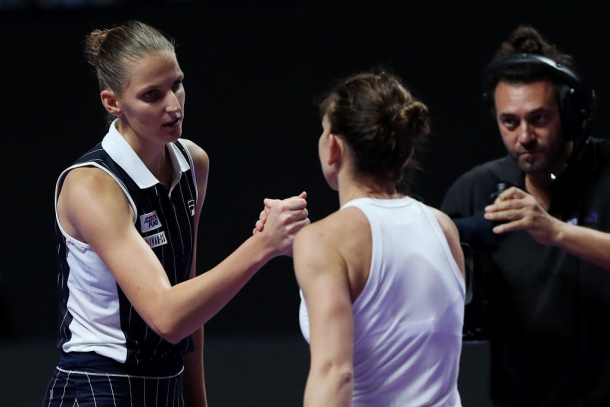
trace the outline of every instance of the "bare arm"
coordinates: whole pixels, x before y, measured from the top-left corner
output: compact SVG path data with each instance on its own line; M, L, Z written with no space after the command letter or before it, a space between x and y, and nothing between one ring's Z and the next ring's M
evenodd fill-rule
M187 405L190 407L207 407L207 401L204 377L203 356L204 334L203 326L190 335L196 347L195 351L185 354L184 358L185 364L184 379L185 377L185 389L184 391Z
M264 232L251 237L226 259L207 273L172 287L158 259L138 233L132 222L133 213L123 192L110 176L97 168L80 168L71 171L66 178L58 203L61 222L70 224L80 237L92 247L112 272L118 283L138 312L151 328L166 340L175 343L196 331L225 305L268 260L289 250L295 233L308 222L304 210L306 203L304 199L292 199L272 209ZM193 156L195 161L204 163L203 171L207 172L207 155L200 149L200 157Z
M429 207L435 216L444 234L455 261L458 266L463 277L465 277L465 264L464 255L460 243L460 239L458 230L451 218L442 212L434 208Z
M563 222L558 226L558 231L554 240L554 245L580 258L597 265L607 270L610 270L610 234L571 224Z
M494 233L506 233L517 230L527 231L535 240L544 245L554 245L584 260L595 264L610 271L610 234L563 222L551 216L533 196L517 188L513 187L503 192L498 198L494 204L487 207L485 217L490 220L508 221L494 228Z
M194 407L207 407L207 400L205 388L203 357L204 341L204 329L201 325L191 336L196 348L193 352L188 353L184 356L185 364L185 396L187 400L187 405ZM196 182L197 180L198 198L194 222L195 232L193 258L189 279L196 278L197 242L198 228L201 212L207 189L207 184L209 169L209 159L203 150L190 141L182 139L184 143L187 147L193 160Z
M311 358L310 370L305 390L304 407L348 407L351 403L353 388L353 317L347 269L344 261L332 243L332 239L325 235L319 224L314 224L300 232L296 239L294 247L294 260L296 275L300 286L303 291L309 314Z

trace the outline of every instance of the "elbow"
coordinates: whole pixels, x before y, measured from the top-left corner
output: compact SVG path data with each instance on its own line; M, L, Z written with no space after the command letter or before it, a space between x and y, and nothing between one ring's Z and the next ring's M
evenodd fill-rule
M353 390L354 382L354 378L353 371L343 370L335 373L331 380L336 384L336 388L339 393L346 394L351 394Z
M337 372L336 375L336 379L338 384L341 388L348 387L353 387L354 377L353 370L351 369L344 369L342 370Z
M168 342L172 344L177 344L188 335L184 333L180 323L174 318L160 316L155 318L149 326L163 339Z
M305 407L317 407L321 405L335 405L348 406L353 394L354 384L354 373L351 364L337 364L329 363L321 366L312 365L308 378L305 391L304 404ZM333 403L329 403L332 399Z
M185 336L182 336L173 332L159 332L159 335L166 341L174 345L179 343L181 340L185 338Z
M155 301L150 301L155 305L146 309L146 316L142 315L149 327L164 340L175 345L192 333L192 331L188 331L187 320L184 314L176 309L174 299L168 295L170 290L166 290L163 294L158 297Z
M337 388L349 388L353 387L354 378L353 365L351 364L335 365L337 364L330 364L325 366L321 369L320 376L324 378L324 381L335 384Z

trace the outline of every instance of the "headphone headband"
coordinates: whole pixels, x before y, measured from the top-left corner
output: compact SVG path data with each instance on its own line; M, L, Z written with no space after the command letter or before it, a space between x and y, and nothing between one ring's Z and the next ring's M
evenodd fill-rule
M579 88L584 85L578 75L568 67L549 58L541 55L528 53L520 53L501 58L491 62L485 69L484 78L490 81L496 73L506 68L521 65L536 65L550 68L549 73L558 77L565 84L572 87Z

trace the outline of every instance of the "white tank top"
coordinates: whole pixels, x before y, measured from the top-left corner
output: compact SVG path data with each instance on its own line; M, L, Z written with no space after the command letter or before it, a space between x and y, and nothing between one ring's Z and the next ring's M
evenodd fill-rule
M354 318L354 352L353 356L354 384L352 407L388 407L427 406L450 407L461 406L457 383L462 340L465 290L464 282L444 234L434 214L424 205L408 197L400 199L383 200L368 198L355 199L341 208L356 206L367 216L372 232L372 254L370 274L363 290L352 306ZM301 291L300 324L304 337L309 343L309 322L306 305Z

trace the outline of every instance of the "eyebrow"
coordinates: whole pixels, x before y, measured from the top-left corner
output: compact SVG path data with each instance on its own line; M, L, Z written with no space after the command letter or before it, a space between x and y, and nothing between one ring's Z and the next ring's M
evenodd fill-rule
M544 107L540 107L538 108L533 110L529 112L528 113L527 115L529 116L534 114L546 112L550 111L551 109Z
M143 88L136 91L136 94L140 94L145 93L149 91L158 89L163 87L164 83L161 83L157 82L143 87ZM184 80L185 75L181 71L181 73L175 76L171 84L172 86L178 81Z
M531 116L531 115L550 111L551 109L541 106L529 112L527 112L526 116ZM502 112L504 113L500 113L500 117L504 118L509 117L517 117L517 113L506 112Z

